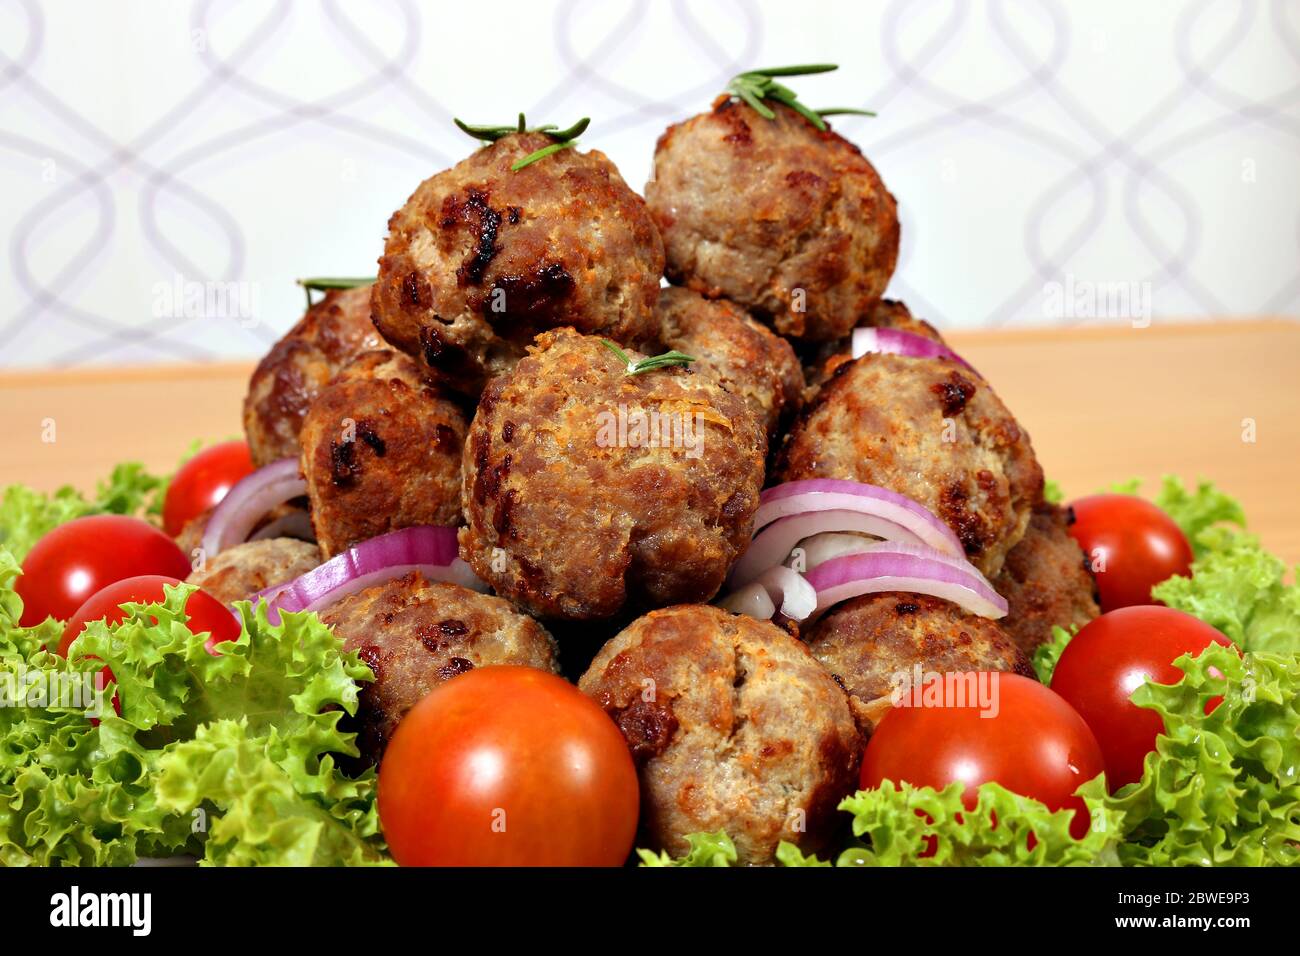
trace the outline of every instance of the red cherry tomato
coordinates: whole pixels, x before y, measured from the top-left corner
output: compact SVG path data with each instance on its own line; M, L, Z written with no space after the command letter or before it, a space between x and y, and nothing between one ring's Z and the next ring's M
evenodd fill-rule
M1105 760L1108 784L1112 790L1141 778L1146 754L1155 748L1156 736L1164 731L1162 719L1155 711L1134 705L1129 697L1145 680L1165 684L1176 683L1184 675L1172 662L1185 653L1197 654L1213 643L1234 647L1231 641L1219 631L1187 613L1161 606L1120 608L1087 623L1066 646L1053 673L1051 687L1077 710L1096 736ZM1207 702L1207 713L1222 700L1217 698Z
M243 441L231 441L213 446L198 453L179 469L167 489L163 510L163 523L166 533L174 537L180 534L186 523L219 503L235 484L254 470L248 445Z
M100 515L79 518L55 528L37 542L25 559L15 589L24 606L20 624L33 627L49 616L66 621L93 595L109 584L134 576L156 574L177 578L185 578L192 570L189 561L173 541L158 529L141 520L117 515Z
M1085 722L1063 699L1034 680L1014 674L983 672L949 676L986 681L988 708L973 700L943 700L940 706L895 706L874 731L865 752L859 781L864 789L877 788L885 779L941 789L958 780L966 785L963 801L973 810L979 785L992 780L1018 794L1039 800L1050 809L1075 808L1071 831L1077 839L1085 834L1090 822L1083 800L1073 794L1078 787L1103 771L1103 760L1098 744Z
M121 622L127 616L121 606L127 603L161 603L165 598L164 585L174 586L180 583L179 579L158 575L143 575L113 583L92 595L68 621L57 649L59 655L66 657L72 643L89 622L102 620L110 624ZM196 590L189 597L185 606L189 629L196 634L206 632L211 635L205 646L210 654L216 654L215 645L223 641L236 640L241 632L240 624L229 610L207 592ZM97 687L101 690L115 680L112 670L106 666L98 674ZM118 697L115 692L111 702L116 713L122 713Z
M1155 604L1150 589L1174 575L1189 575L1193 556L1188 540L1176 523L1156 505L1136 496L1117 494L1101 494L1080 499L1070 505L1075 519L1069 530L1084 552L1097 581L1101 610L1105 612L1123 607Z
M165 598L164 585L175 586L181 583L177 578L159 575L142 575L113 583L92 595L73 615L67 622L57 653L66 657L71 644L89 622L103 620L110 624L121 622L126 617L121 605L128 603L161 603ZM224 641L236 640L240 633L240 623L230 610L214 597L203 590L195 590L185 604L189 630L195 633L210 633L209 648Z
M632 849L638 822L639 790L635 768L621 732L596 704L562 678L523 666L488 666L460 675L433 690L402 719L382 758L378 787L379 816L394 859L403 866L621 866Z

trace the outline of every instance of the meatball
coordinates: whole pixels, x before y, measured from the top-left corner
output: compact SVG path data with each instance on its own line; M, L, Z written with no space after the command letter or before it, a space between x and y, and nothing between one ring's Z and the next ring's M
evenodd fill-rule
M688 833L724 830L732 837L743 864L770 863L781 839L812 851L824 845L836 829L836 804L854 789L862 745L844 692L796 639L770 622L734 615L712 606L686 605L655 611L633 622L600 651L578 686L608 712L621 729L637 764L641 782L643 838L652 846L678 855L686 850Z
M957 604L924 595L901 592L886 592L861 596L838 605L812 625L805 635L809 650L848 692L853 712L864 733L869 733L891 706L890 692L901 686L910 686L918 670L921 674L969 671L1001 671L1036 677L1030 661L996 622L964 612Z
M287 538L267 538L237 545L223 551L205 562L205 566L192 572L186 579L188 583L197 585L225 604L246 599L272 586L287 583L321 564L321 554L314 544Z
M1067 530L1073 519L1068 510L1045 502L1035 509L1024 537L1008 554L1002 570L991 584L1009 603L1009 612L1001 624L1021 649L1028 653L1050 639L1053 626L1081 627L1099 615L1095 583L1082 550Z
M709 111L669 128L657 142L653 179L646 187L646 199L664 240L669 280L713 297L726 296L770 323L782 334L811 341L835 340L845 334L879 300L895 267L899 243L899 225L895 201L858 148L831 130L820 131L795 111L774 103L775 120L766 120L744 103L723 97Z
M327 558L360 541L401 528L422 525L458 525L462 446L468 425L466 414L407 356L389 349L365 353L342 371L310 408L302 427L302 471L307 481L312 520L323 555Z
M545 629L534 620L517 612L507 601L450 583L426 581L417 571L343 598L320 613L321 620L343 639L346 650L355 650L375 675L374 682L362 685L357 716L359 748L365 761L376 764L403 715L438 685L476 667L505 664L525 665L558 674L555 643Z
M807 385L805 400L811 401L822 384L832 376L838 366L852 359L852 331L838 340L819 344L806 353L803 371ZM854 327L892 328L912 333L945 345L945 340L939 331L928 322L913 315L904 303L893 300L882 299Z
M600 340L563 329L541 335L524 360L486 387L465 447L462 504L468 525L460 534L460 555L497 591L539 616L566 619L608 619L623 610L707 600L716 594L733 560L748 546L763 479L766 442L761 424L743 399L730 393L706 367L666 367L633 375Z
M802 369L789 343L726 300L707 300L696 293L679 287L661 289L659 300L660 341L666 348L678 350L692 356L713 370L728 389L745 399L764 423L769 437L775 437L780 423L798 409L804 385Z
M1041 500L1043 476L1027 435L983 379L954 361L871 353L841 365L791 431L777 457L776 482L818 478L848 479L884 487L916 500L950 525L972 563L990 578L1000 570L1007 552L1023 537L1033 507Z
M655 305L664 263L662 242L642 200L628 187L605 154L565 149L514 172L511 164L553 142L541 133L508 135L420 185L405 205L392 216L374 298L374 319L385 338L464 390L474 392L489 378L511 367L539 331L566 325L627 344L653 337Z
M261 466L285 457L296 457L300 451L299 434L304 416L317 395L342 367L365 351L381 348L384 344L370 319L370 286L326 293L260 362L252 376L243 409L244 426L254 464Z

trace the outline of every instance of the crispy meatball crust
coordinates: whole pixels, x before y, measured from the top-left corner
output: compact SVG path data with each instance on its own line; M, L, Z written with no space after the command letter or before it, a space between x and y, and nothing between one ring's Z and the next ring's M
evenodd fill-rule
M713 298L725 296L772 323L781 334L813 341L833 340L845 334L880 298L895 267L900 240L896 203L858 148L834 132L818 130L795 111L773 103L776 119L767 121L746 105L723 96L710 111L670 127L657 142L653 180L646 187L646 199L664 240L669 279Z
M197 585L225 604L246 599L270 586L287 583L321 564L321 555L316 545L288 538L267 538L230 547L206 562L202 569L193 571L186 579L188 583Z
M327 558L358 542L397 529L419 525L458 525L462 446L468 425L465 413L408 356L388 349L365 353L342 371L313 404L302 426L302 472L307 481L312 520L323 555Z
M774 625L700 604L656 610L632 623L600 651L578 686L608 712L623 732L640 770L643 837L654 847L679 855L687 849L686 834L725 829L734 841L741 863L770 863L780 840L790 840L807 850L822 847L836 828L836 805L855 785L862 746L844 692L796 639Z
M692 291L678 287L661 289L658 307L661 343L667 349L676 349L694 357L712 369L728 389L744 398L764 422L769 437L775 437L780 423L798 410L804 386L802 369L790 344L759 323L737 306L725 300L709 300Z
M993 586L1009 603L1009 613L1000 623L1021 649L1028 654L1051 637L1052 626L1081 627L1099 615L1095 583L1083 552L1067 530L1073 518L1068 510L1045 502L1035 509L1024 537L1008 554L1001 573L992 581Z
M300 451L299 434L305 414L317 395L342 367L365 351L383 347L383 342L370 319L371 285L353 289L329 292L282 338L260 362L252 375L243 410L244 427L254 463L260 466L285 457L296 457Z
M497 591L541 617L586 620L612 617L623 609L711 599L719 589L732 562L748 544L763 478L766 443L761 423L742 398L729 393L707 368L664 368L632 376L599 339L563 329L541 335L514 369L494 380L484 391L465 446L462 504L468 525L460 534L461 556ZM652 412L690 423L690 441L658 441L636 431L635 420L647 423Z
M983 379L951 360L911 358L889 354L869 354L841 365L797 423L777 455L775 482L817 478L849 479L881 486L911 497L947 522L961 541L969 559L989 578L999 572L1008 551L1023 537L1034 506L1041 500L1043 476L1028 436Z
M561 325L628 343L654 338L654 308L664 264L663 245L642 199L629 188L604 153L565 149L515 172L512 163L553 142L544 134L509 135L423 183L391 220L374 299L374 321L387 340L412 355L465 391L475 392L485 380L511 367L537 333Z
M507 601L450 583L426 581L417 571L400 578L345 597L320 613L321 620L343 639L346 650L355 650L375 675L375 682L362 685L358 707L359 745L364 759L376 763L405 713L438 685L476 667L505 664L524 665L558 674L555 642L541 625L515 610Z
M857 597L835 607L809 628L806 637L809 650L848 692L853 712L864 733L869 733L891 706L890 693L898 680L910 680L918 664L922 672L1003 671L1036 678L1029 660L996 622L964 612L957 604L924 595L901 592L885 592Z

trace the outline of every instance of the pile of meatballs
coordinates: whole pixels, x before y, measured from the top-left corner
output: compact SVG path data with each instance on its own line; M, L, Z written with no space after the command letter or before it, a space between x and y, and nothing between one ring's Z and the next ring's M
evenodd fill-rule
M511 166L553 142L543 131L508 134L423 182L391 218L375 283L325 294L261 361L251 380L242 416L255 464L299 458L310 530L285 513L267 516L273 533L222 551L190 579L228 602L249 597L377 535L422 524L459 527L459 551L490 594L410 573L343 598L320 615L376 675L363 691L356 728L365 760L377 763L402 716L435 686L475 667L515 663L566 675L606 711L624 734L642 781L641 845L681 853L691 832L727 830L744 863L769 863L781 839L813 852L838 835L837 803L855 789L863 745L887 705L890 675L902 671L1002 670L1034 676L1026 655L1058 626L1081 625L1098 614L1093 582L1062 510L1043 501L1043 477L1028 435L979 373L954 360L871 353L852 359L849 334L857 326L895 327L942 342L939 331L883 295L896 263L900 232L895 200L856 145L777 102L769 120L737 98L722 95L708 111L669 127L656 144L653 177L640 197L603 153L566 147L516 170ZM851 479L903 493L941 517L1011 608L1000 622L974 616L937 597L898 592L870 594L841 603L806 629L738 615L711 604L749 541L763 488L807 478ZM694 446L600 442L598 420L621 410L689 412L702 427ZM675 349L695 360L634 375L604 339L637 360ZM203 533L202 517L181 535L187 547Z

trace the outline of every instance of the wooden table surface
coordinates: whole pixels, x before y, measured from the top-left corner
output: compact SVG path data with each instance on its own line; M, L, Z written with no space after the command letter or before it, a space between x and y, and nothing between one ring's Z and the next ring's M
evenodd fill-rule
M1045 472L1074 497L1137 475L1154 481L1167 472L1188 479L1208 477L1242 500L1254 531L1289 564L1300 563L1300 486L1294 474L1300 449L1300 323L1280 319L1215 323L1067 330L953 333L950 342L986 376L1031 435ZM65 483L89 488L119 460L138 459L165 474L197 437L207 442L239 435L241 403L251 365L245 364L211 365L0 374L0 418L6 430L0 484L21 481L47 491Z

